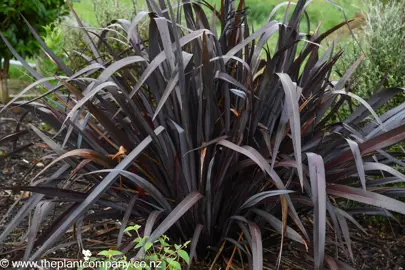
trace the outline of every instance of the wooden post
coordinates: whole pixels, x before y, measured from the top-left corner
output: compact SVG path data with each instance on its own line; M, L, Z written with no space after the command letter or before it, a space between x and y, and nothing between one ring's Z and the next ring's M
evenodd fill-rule
M5 56L2 68L0 71L0 102L5 103L9 101L8 82L9 64L10 60L7 56L6 58Z

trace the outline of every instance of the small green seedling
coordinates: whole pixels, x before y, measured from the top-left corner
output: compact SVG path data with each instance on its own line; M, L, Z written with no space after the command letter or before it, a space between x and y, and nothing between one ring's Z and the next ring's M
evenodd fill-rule
M185 262L190 265L190 258L188 252L185 250L191 241L188 241L180 245L176 244L172 245L167 241L171 240L165 235L160 236L158 239L152 242L148 241L148 236L142 236L138 233L141 226L137 225L126 227L124 232L131 234L135 233L136 237L134 241L135 245L134 249L138 250L142 249L145 253L141 263L128 260L119 250L104 250L96 254L100 257L90 257L90 261L97 261L110 262L110 264L105 263L103 268L102 266L99 270L139 270L143 269L150 270L154 269L165 270L181 270L181 262ZM107 268L106 265L114 265L119 267Z

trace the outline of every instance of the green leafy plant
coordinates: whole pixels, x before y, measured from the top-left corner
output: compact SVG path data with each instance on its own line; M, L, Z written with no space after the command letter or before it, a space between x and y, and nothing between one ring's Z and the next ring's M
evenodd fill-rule
M64 45L63 30L59 26L59 24L51 24L44 27L45 32L43 38L46 45L48 47L54 52L56 56L60 58L64 62L68 63L68 58L64 50ZM58 66L53 62L52 58L48 57L43 51L38 58L37 65L37 69L46 77L54 76L58 71Z
M279 266L283 264L283 249L285 241L291 241L305 250L298 266L307 269L339 266L345 269L350 267L334 254L343 254L354 264L348 221L363 230L353 216L360 214L392 216L391 211L405 215L405 204L395 198L404 197L405 189L388 187L389 183L405 181L405 176L395 168L403 167L402 154L390 151L390 147L405 140L404 103L380 116L375 112L402 89L398 88L381 89L366 102L349 90L347 82L363 58L351 65L337 81L331 79L332 69L342 54L333 44L323 52L319 45L327 36L347 24L342 23L323 33L309 27L302 34L300 24L307 2L287 3L289 15L283 23L270 19L251 34L244 2L222 1L219 11L205 1L183 2L173 8L169 2L150 0L148 12L139 12L132 21L117 21L127 34L128 50L101 57L96 44L91 45L93 55L83 69L74 72L54 55L50 54L65 74L56 78L46 78L34 73L40 83L58 96L60 108L38 103L18 102L18 97L31 89L26 88L1 110L18 105L33 111L60 132L51 138L35 127L30 127L58 156L26 186L19 183L2 189L17 191L29 191L33 194L0 234L0 242L4 242L10 234L33 209L43 215L33 215L30 222L27 246L22 258L35 260L56 244L76 223L76 238L81 238L81 226L86 223L97 225L96 220L123 220L117 237L118 250L136 260L146 256L141 246L132 254L137 236L125 238L124 231L130 219L145 220L141 237L152 244L164 234L175 242L191 241L189 256L191 263L197 259L210 263L247 263L254 270L262 269L264 263ZM344 122L330 122L347 99L355 99L360 103ZM149 36L147 42L140 37L137 26L143 19L149 20ZM278 257L264 261L264 244L266 249L274 244L278 250ZM274 34L279 34L274 55L264 48L265 44ZM48 214L50 207L58 207L58 217ZM43 174L58 164L58 170L49 176ZM351 209L348 200L358 202L356 209ZM56 87L47 82L53 79L59 80ZM71 93L69 98L60 95L62 90ZM39 224L51 224L40 230Z
M113 250L109 249L111 250L106 250L100 251L97 255L100 257L93 257L89 258L89 261L96 261L103 262L102 267L101 265L100 270L122 270L126 269L131 270L135 270L135 268L128 264L127 258L124 256L122 256L122 252L121 252L117 250ZM117 263L115 264L119 266L121 265L124 267L113 267L115 268L108 267L108 265L109 261L112 265L112 263Z
M81 69L84 66L86 66L92 54L92 45L97 46L100 57L107 58L114 57L111 52L121 53L128 50L128 46L126 37L126 33L116 21L123 20L128 21L132 18L140 6L139 2L130 0L126 1L118 0L93 0L89 1L83 1L76 4L78 14L86 18L86 22L81 22L82 26L76 21L73 14L64 20L58 23L58 27L63 33L63 46L59 47L69 55L69 61L66 65L73 70ZM143 37L147 37L147 31L146 27L140 27L139 31ZM83 27L88 27L89 30L86 34L83 30Z
M128 270L135 269L133 270L144 269L157 269L182 270L181 261L183 261L187 264L190 264L190 258L188 253L185 249L191 241L188 241L181 245L167 243L169 239L166 235L161 235L158 239L153 242L149 242L147 236L142 237L139 231L141 227L140 225L135 225L133 226L129 226L123 231L129 234L134 233L136 238L133 240L135 244L135 249L142 249L145 254L143 257L142 266L140 263L137 265L130 261L128 261L126 256L123 256L123 253L117 250L106 250L100 251L97 255L100 257L95 257L87 258L91 261L110 262L114 262L122 267L114 268L114 269L119 270L123 269ZM107 263L105 265L105 270L110 270L106 267Z
M135 232L137 237L133 240L136 244L134 248L136 249L143 248L145 253L144 258L147 262L159 262L159 269L165 269L178 270L182 269L180 262L182 260L188 264L190 264L190 258L188 253L185 249L191 241L188 241L181 245L176 244L172 245L168 243L169 238L163 234L156 240L153 243L149 241L149 236L141 236L139 232L140 226L136 225L134 226L130 226L125 229L125 232Z
M101 27L106 27L119 18L124 19L130 20L135 15L136 11L137 3L138 1L132 0L130 4L117 0L92 0L93 10L97 21L97 25Z
M405 59L397 56L405 54L405 19L404 15L405 9L405 5L401 2L391 1L384 4L383 1L372 1L368 0L363 12L364 16L364 22L361 31L357 31L356 35L361 45L362 51L353 39L349 39L341 46L346 51L337 67L343 71L355 61L365 51L366 57L358 69L353 75L350 81L350 87L355 93L364 98L368 98L373 95L375 90L378 90L384 87L405 87ZM403 94L396 97L383 107L382 111L386 111L404 102L404 96ZM346 112L350 109L346 107Z
M49 0L45 1L39 0L6 0L1 2L0 17L0 30L2 33L12 45L16 52L23 57L29 57L34 56L40 51L41 47L36 41L30 32L29 28L31 27L37 31L39 36L45 33L43 26L47 25L55 21L61 16L65 15L67 11L67 7L64 0ZM8 101L8 85L7 83L9 67L9 62L13 55L7 47L5 43L0 43L0 53L2 62L2 66L0 70L0 102L4 102ZM30 25L26 25L25 19L29 21Z

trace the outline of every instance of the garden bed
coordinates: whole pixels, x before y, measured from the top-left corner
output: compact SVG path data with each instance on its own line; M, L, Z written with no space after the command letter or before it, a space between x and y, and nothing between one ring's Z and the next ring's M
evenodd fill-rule
M364 217L359 220L369 235L365 235L355 227L351 228L353 249L356 269L402 269L405 265L405 237L404 218L399 223L381 218L376 220ZM45 156L49 155L53 152L31 132L20 137L14 146L14 140L3 141L0 145L2 156L0 172L1 186L29 185L30 180L52 159L40 160ZM83 243L86 248L97 250L115 248L117 234L119 230L119 224L113 220L101 220L93 226L83 226ZM311 266L311 262L307 260L305 248L287 241L284 246L282 262L283 269L306 269ZM21 206L23 201L27 200L30 195L29 193L20 194L2 190L0 194L0 215L5 217L0 225L3 231L5 225L15 214ZM72 229L59 243L66 243L62 248L47 255L48 258L59 259L78 259L82 256L78 248ZM23 253L26 243L20 241L26 232L22 229L13 232L0 251L0 257L12 258ZM14 133L25 110L13 110L5 112L0 119L0 138ZM28 114L21 123L20 130L29 130L28 123L37 126L41 126L41 122L34 116ZM278 246L269 244L270 248L265 250L264 259L268 261L274 262L278 255ZM4 156L13 151L13 147L17 148L29 144L33 145L4 160ZM335 250L334 245L329 244L327 250L332 254ZM8 212L9 207L17 201L16 206L12 212ZM197 268L202 269L209 268L201 263ZM25 221L19 228L27 228L27 221ZM219 260L218 268L227 260ZM235 265L241 265L237 261L237 256L234 257ZM46 174L52 174L52 169ZM138 224L143 221L139 220ZM226 267L225 263L222 267Z

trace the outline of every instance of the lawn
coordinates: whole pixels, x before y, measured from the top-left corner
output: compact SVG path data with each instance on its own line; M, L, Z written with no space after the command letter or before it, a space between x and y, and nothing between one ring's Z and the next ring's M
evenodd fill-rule
M314 0L308 5L307 11L313 28L320 22L322 21L321 31L322 30L328 29L341 22L345 19L343 13L339 8L324 0ZM250 18L254 18L254 25L262 25L264 21L268 18L269 14L273 9L274 7L283 2L287 2L284 0L246 0L246 4L250 13ZM334 0L334 2L343 8L348 18L352 18L357 14L362 1L360 0ZM282 20L286 9L286 7L282 7L276 14L276 19ZM216 0L212 2L220 3L220 0Z
M98 26L98 24L96 16L94 12L94 0L81 0L79 1L74 3L73 6L76 11L82 20L86 22L89 26L96 27ZM132 8L133 4L133 0L118 0L118 4L121 5L126 5ZM141 7L144 5L140 4L139 6ZM141 1L136 1L139 2L144 2L143 0Z
M344 15L340 9L325 0L314 0L309 6L307 10L311 21L312 27L314 28L316 24L322 21L322 25L321 30L328 29L333 26L344 20ZM253 18L253 24L256 28L264 22L274 7L281 3L286 1L284 0L245 0L250 14L250 18ZM97 26L97 20L94 11L93 0L82 0L79 2L74 3L74 7L81 18L91 26ZM362 2L361 0L334 0L335 3L343 7L348 18L352 18L357 14ZM127 5L132 6L132 0L119 0L118 5ZM276 19L282 19L285 9L282 7L276 15ZM220 0L208 0L211 4L215 5L219 8ZM138 8L145 7L144 1L138 1Z

